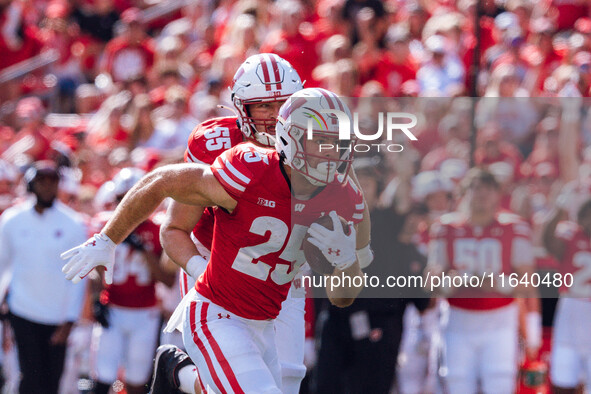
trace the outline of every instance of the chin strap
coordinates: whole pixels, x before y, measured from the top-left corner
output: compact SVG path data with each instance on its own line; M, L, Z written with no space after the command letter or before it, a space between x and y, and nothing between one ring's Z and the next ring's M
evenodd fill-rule
M276 143L276 137L265 132L260 132L256 131L254 134L254 138L260 143L264 145L268 145L269 147L273 147ZM261 139L266 138L272 143L266 143L268 142Z

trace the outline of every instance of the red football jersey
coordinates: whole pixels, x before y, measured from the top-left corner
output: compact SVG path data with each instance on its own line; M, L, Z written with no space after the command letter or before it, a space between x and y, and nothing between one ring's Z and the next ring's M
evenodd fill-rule
M509 274L513 272L513 266L521 262L529 263L532 259L531 242L531 231L529 225L521 218L513 213L503 212L498 213L492 223L485 227L472 226L462 214L456 212L444 215L431 226L431 234L429 264L436 263L450 269L457 270L462 276L465 272L472 275L495 274L495 284L499 279L498 274L502 273ZM513 298L508 298L497 292L490 292L490 298L471 298L480 296L483 292L478 289L462 288L455 293L453 298L448 299L450 305L471 310L489 310L505 306L513 302ZM432 254L440 254L439 256L432 256Z
M208 120L196 126L189 137L187 149L185 152L185 162L191 162L211 165L220 154L242 142L243 142L243 134L238 126L237 117L221 117ZM210 250L213 234L214 217L212 208L207 208L193 230L193 234L200 243Z
M575 296L591 297L591 252L590 237L584 232L583 228L576 223L571 221L563 221L558 224L555 233L556 237L564 241L566 248L561 264L561 272L563 276L568 273L573 274L573 285L569 288L563 286L560 292Z
M231 214L220 208L215 209L215 225L211 259L204 274L196 282L196 290L214 303L241 317L258 320L273 319L278 315L282 303L287 296L291 282L305 259L301 246L309 225L321 216L334 210L346 220L358 223L363 217L364 202L361 193L349 178L343 183L336 181L328 185L309 200L296 200L292 195L289 181L276 150L260 148L250 143L243 143L221 154L211 167L214 175L225 189L238 203Z
M136 250L124 242L116 246L115 253L115 261L113 275L113 281L111 285L104 284L105 288L101 294L101 299L113 305L132 308L143 308L155 306L157 303L155 283L143 252ZM149 219L141 223L133 232L140 238L144 248L158 256L163 252L159 240L159 226ZM95 223L102 228L113 212L100 212L95 218Z

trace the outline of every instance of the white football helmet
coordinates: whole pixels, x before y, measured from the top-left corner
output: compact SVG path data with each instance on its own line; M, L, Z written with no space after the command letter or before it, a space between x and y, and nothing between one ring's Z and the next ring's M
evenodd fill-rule
M137 168L131 167L127 167L122 169L116 174L112 180L113 184L113 195L120 198L128 192L146 173L142 170Z
M334 93L320 88L309 88L300 91L292 95L288 101L281 107L276 128L276 149L279 154L284 157L285 163L295 170L301 173L314 185L319 186L331 183L335 178L337 172L346 175L350 169L353 158L354 146L357 140L350 127L345 131L347 138L339 139L339 121L336 115L332 113L322 113L323 110L338 110L345 114L351 123L352 118L350 110L343 100ZM306 145L310 146L311 141L306 144L306 140L312 138L317 140L324 137L324 141L315 142L313 146L314 151L306 150ZM321 160L314 166L309 162L313 157L315 161ZM336 150L338 158L334 158ZM346 179L343 175L342 182Z
M298 74L289 62L274 54L264 53L251 56L240 66L234 76L231 91L232 102L238 113L238 119L241 130L247 138L252 138L261 144L268 146L274 146L274 128L276 124L276 119L256 119L251 117L247 105L266 102L284 101L294 93L302 89L303 85Z
M121 199L145 174L143 170L133 167L127 167L120 170L113 178L113 179L103 183L96 193L93 204L97 211L108 210L114 210Z

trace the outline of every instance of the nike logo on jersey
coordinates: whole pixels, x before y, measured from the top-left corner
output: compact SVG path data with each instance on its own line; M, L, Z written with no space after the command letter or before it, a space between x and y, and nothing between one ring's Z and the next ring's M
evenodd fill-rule
M262 198L259 198L258 201L258 205L264 206L266 207L275 208L276 204L276 202L271 200L267 200Z

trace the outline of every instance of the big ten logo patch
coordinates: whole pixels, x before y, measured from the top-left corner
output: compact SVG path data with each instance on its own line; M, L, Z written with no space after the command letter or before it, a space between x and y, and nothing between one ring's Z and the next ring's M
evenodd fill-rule
M276 206L276 202L274 201L261 198L259 198L258 201L258 205L265 206L263 207L275 208Z

